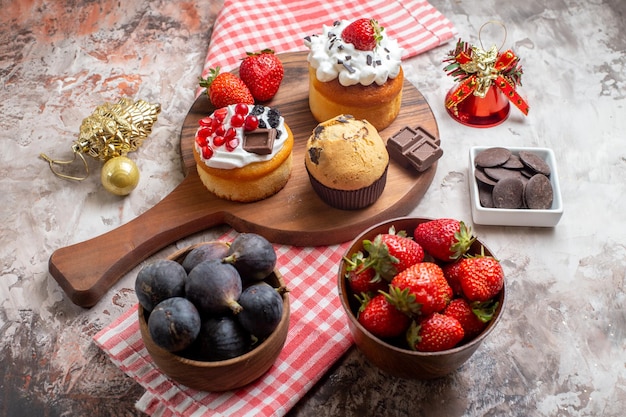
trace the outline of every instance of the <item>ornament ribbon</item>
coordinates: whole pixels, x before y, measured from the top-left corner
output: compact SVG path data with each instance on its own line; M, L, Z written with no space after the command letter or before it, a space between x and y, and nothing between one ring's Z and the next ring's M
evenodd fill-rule
M464 44L460 40L457 49L458 53L453 58L454 63L448 67L455 69L450 74L463 75L459 84L446 101L445 106L450 109L456 106L471 94L484 98L489 88L494 85L502 91L509 100L523 113L527 115L529 110L529 106L516 90L514 85L519 84L519 74L516 81L505 75L517 71L521 74L521 69L516 68L519 59L511 49L499 54L495 46L486 51L473 45L470 50L463 48Z

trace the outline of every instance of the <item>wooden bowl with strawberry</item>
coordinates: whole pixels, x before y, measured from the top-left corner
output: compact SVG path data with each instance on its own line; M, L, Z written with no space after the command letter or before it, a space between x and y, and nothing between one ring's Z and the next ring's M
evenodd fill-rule
M455 219L433 219L404 217L390 220L373 226L356 237L346 252L339 266L338 277L339 295L347 316L350 331L356 345L370 363L393 376L414 379L432 379L444 376L456 370L467 361L489 335L501 319L506 299L504 275L501 265L488 248L474 236L464 223Z

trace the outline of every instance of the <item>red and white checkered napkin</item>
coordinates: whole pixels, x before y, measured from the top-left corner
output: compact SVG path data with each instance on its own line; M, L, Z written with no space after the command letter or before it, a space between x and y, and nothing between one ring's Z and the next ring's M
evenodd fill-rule
M157 368L146 350L141 337L137 317L137 306L132 308L107 327L94 336L94 341L110 358L112 362L146 389L146 393L137 403L137 408L152 416L283 416L315 384L332 365L352 344L345 315L337 292L337 269L342 255L347 249L348 243L326 247L309 247L275 246L277 254L277 266L288 285L291 310L289 331L285 345L275 364L263 377L242 389L221 393L200 392L179 384L169 378ZM232 231L219 240L232 240L237 234Z
M210 68L218 67L229 71L237 68L241 59L246 53L270 48L279 53L302 51L307 50L303 43L304 36L321 33L323 23L329 25L336 20L352 20L363 17L374 18L384 27L389 36L397 40L404 51L403 60L436 47L449 41L457 36L457 31L450 21L425 0L262 0L225 0L224 6L216 19L203 74L206 78Z

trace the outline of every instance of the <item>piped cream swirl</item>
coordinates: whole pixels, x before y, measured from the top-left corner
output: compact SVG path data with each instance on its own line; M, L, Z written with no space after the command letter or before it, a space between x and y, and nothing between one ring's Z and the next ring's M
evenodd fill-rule
M332 26L324 25L322 34L317 34L306 37L304 43L310 50L306 60L316 71L316 76L319 81L326 82L338 79L339 83L344 86L357 85L355 84L369 85L373 83L380 85L384 84L388 79L392 79L398 76L400 70L402 51L396 40L389 38L383 29L382 34L382 39L376 48L372 51L364 51L356 49L353 44L344 42L341 38L341 33L352 22L346 21L336 21Z

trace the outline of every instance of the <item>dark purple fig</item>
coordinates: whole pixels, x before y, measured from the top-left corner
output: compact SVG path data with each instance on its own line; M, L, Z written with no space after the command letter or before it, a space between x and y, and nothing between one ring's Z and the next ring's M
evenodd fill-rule
M230 311L236 314L242 309L237 301L241 294L242 290L242 281L238 272L231 264L225 263L219 260L208 260L200 263L190 272L186 281L185 289L186 297L196 305L201 314L218 315L224 314Z
M278 290L265 282L263 282L250 286L244 289L239 299L239 303L243 309L236 317L243 327L251 334L260 340L264 339L274 331L281 319L283 311L283 299Z
M229 359L245 354L251 349L252 343L250 335L232 316L224 316L220 317L213 317L205 319L202 324L200 333L198 336L196 345L194 347L197 359L212 361L217 361Z
M225 242L216 241L212 242L208 242L200 245L191 250L186 256L182 264L182 265L188 274L195 266L204 261L209 260L219 260L225 257L229 250L229 245Z
M173 297L158 303L148 317L148 326L150 334L155 344L170 352L175 352L180 351L190 346L194 342L200 331L201 327L201 319L198 311L194 305L188 299L181 297Z
M139 272L136 278L135 285L136 296L139 302L145 310L152 311L157 304L166 299L173 297L181 297L185 295L185 282L187 274L183 267L179 263L169 260L159 260L151 264L144 266Z
M223 262L232 263L239 272L244 281L260 281L266 278L275 268L277 257L274 249L271 243L266 239L258 234L250 233L240 233L233 241L230 246L229 251Z

